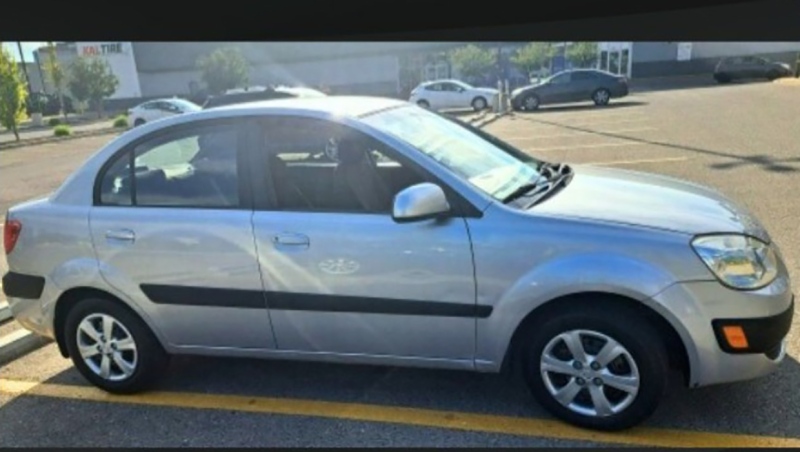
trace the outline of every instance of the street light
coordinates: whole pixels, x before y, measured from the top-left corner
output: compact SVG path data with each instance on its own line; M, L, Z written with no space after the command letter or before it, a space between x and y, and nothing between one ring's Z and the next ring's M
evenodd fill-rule
M28 91L29 93L32 91L32 87L30 81L30 80L25 61L24 54L21 42L18 41L17 44L20 56L20 60L22 65L23 71L24 74L26 79Z

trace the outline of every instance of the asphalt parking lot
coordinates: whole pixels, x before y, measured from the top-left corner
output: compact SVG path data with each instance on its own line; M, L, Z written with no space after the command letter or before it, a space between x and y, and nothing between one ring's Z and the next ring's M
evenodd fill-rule
M475 446L564 447L626 445L729 447L782 446L800 447L800 321L797 315L789 343L789 355L780 371L761 380L689 391L675 382L654 417L642 427L613 435L576 429L551 419L531 398L521 381L511 377L458 372L269 361L183 357L175 359L158 392L129 397L110 397L90 387L51 344L0 368L0 446L58 447L73 446L329 446L427 446L436 447ZM603 165L665 174L713 186L750 208L763 221L784 253L797 293L800 276L800 196L800 87L755 83L638 93L601 109L586 105L546 107L536 113L519 113L493 121L484 129L544 160ZM0 208L49 191L109 137L91 137L0 152Z

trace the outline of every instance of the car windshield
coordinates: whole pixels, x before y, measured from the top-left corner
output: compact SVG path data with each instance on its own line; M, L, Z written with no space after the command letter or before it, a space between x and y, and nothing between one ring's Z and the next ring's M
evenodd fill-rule
M492 197L501 201L521 187L538 179L539 174L537 168L541 162L523 153L500 141L471 130L465 126L424 109L414 106L405 106L376 113L363 118L364 122L377 129L409 144L433 159L448 170L462 178Z

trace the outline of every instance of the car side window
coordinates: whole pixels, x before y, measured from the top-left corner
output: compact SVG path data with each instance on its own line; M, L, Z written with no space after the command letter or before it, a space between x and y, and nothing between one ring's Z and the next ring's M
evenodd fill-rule
M418 172L400 163L393 151L369 136L343 125L334 122L311 118L291 117L265 120L263 131L264 154L267 160L266 177L275 197L274 201L278 209L293 211L390 214L394 195L402 189L425 180Z
M571 80L571 74L567 73L559 75L558 75L554 77L551 81L551 83L556 84L565 84L570 82Z
M424 88L428 91L433 91L438 92L443 90L442 88L442 84L432 84L427 86Z
M453 83L444 83L443 85L442 83L443 89L444 91L451 92L460 92L462 88L458 85Z
M195 128L172 133L142 142L118 157L103 174L100 187L100 205L156 207L234 208L240 206L238 151L238 129L233 125L218 125Z
M572 75L572 81L588 81L593 80L596 78L594 73L588 72L577 72L573 74Z

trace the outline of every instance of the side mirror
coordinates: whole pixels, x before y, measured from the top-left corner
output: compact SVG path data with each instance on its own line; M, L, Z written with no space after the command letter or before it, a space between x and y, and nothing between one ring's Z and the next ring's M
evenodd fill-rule
M450 206L441 187L431 183L421 183L407 188L398 193L394 198L393 211L392 215L395 221L400 223L405 222L421 221L438 217L450 211Z

